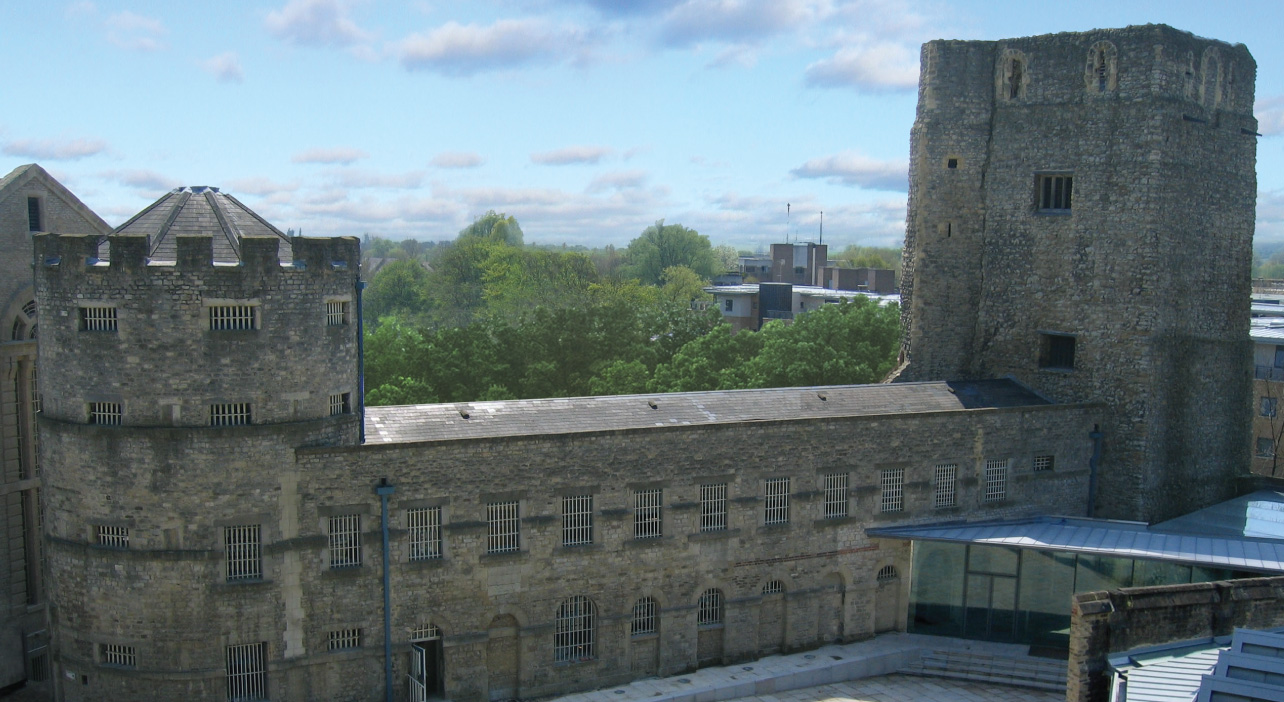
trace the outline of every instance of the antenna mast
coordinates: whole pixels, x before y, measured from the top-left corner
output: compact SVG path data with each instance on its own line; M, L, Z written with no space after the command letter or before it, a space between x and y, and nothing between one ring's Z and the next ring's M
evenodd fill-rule
M819 237L819 242L817 243L823 244L823 211L821 211L820 214Z

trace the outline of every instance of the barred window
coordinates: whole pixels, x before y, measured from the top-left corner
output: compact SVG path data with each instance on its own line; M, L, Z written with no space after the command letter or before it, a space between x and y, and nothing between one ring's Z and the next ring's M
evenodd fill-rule
M1006 492L1009 461L1005 460L987 460L985 468L984 502L992 502L1004 500L1007 496Z
M1039 455L1034 457L1033 464L1033 471L1039 472L1044 471L1051 471L1054 467L1054 455Z
M904 468L898 468L880 471L880 512L895 512L902 511L904 504L903 500Z
M700 485L700 531L704 532L725 530L728 526L727 499L728 487L726 483Z
M697 605L697 622L699 626L721 626L724 622L724 615L723 596L720 590L715 588L709 588L700 595Z
M230 646L226 647L226 663L227 697L228 702L249 702L267 699L267 685L266 642Z
M129 546L129 527L117 526L98 525L96 528L96 540L99 545L115 548L127 549Z
M957 506L957 464L950 463L937 465L934 470L934 483L933 504L934 508L945 508Z
M635 538L654 538L662 536L662 488L636 490L634 504Z
M442 507L432 507L408 510L406 514L410 542L409 559L413 561L435 559L442 558L442 535L441 531Z
M889 564L882 567L878 572L876 576L876 579L879 584L883 584L898 579L898 573L894 565Z
M562 497L562 527L563 545L567 546L589 544L593 543L593 500L592 495L577 495Z
M328 651L334 651L356 649L361 647L362 643L362 632L360 628L348 628L328 632Z
M103 664L131 668L136 667L136 656L135 647L131 646L114 644L102 644L100 648L100 659Z
M783 594L783 583L779 580L771 580L764 584L762 590L762 594L764 595Z
M327 326L342 326L348 324L348 301L327 301L326 306L326 314Z
M114 332L118 331L117 316L117 309L113 307L79 307L80 331L91 331Z
M257 305L212 305L208 307L209 327L210 331L229 331L252 330L259 328L258 320Z
M247 425L251 423L251 410L250 403L219 403L209 405L209 418L210 426L228 426Z
M1076 337L1067 334L1045 333L1040 333L1040 346L1038 360L1038 367L1065 370L1073 370L1075 366L1075 359Z
M554 646L555 660L561 662L570 662L590 660L594 657L595 607L592 601L583 596L575 596L562 602L557 612Z
M122 420L122 408L120 403L108 402L89 402L88 419L90 424L103 425L120 425Z
M849 473L839 473L824 475L824 517L828 519L835 518L844 518L849 516L848 495Z
M635 636L656 633L657 629L657 604L655 599L651 597L643 597L635 602L632 612L631 629L631 635Z
M765 481L765 508L764 523L769 525L774 524L783 524L789 522L789 500L790 478L780 478L778 479L769 479Z
M362 566L361 526L361 516L356 514L332 516L328 518L328 528L329 561L331 569Z
M519 501L489 503L487 507L488 541L487 553L496 553L517 552L520 547Z
M227 581L258 579L262 577L262 568L260 530L260 525L225 526L226 577Z
M1038 209L1042 212L1069 212L1072 208L1073 175L1062 174L1060 175L1039 175L1037 179L1038 187Z
M329 412L330 416L349 414L351 412L350 403L350 393L329 394Z

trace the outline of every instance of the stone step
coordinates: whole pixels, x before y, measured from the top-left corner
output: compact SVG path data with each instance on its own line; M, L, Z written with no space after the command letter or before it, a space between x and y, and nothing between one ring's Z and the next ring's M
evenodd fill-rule
M936 650L924 650L918 660L902 668L899 672L912 675L929 676L1011 685L1053 691L1064 691L1066 687L1066 666L1064 662L1037 658L997 655L961 650L940 649Z

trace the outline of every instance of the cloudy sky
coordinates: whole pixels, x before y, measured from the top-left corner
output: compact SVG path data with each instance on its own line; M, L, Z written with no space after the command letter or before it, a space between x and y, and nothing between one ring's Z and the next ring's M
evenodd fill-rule
M934 38L990 39L1158 22L1249 47L1258 62L1259 174L1258 239L1284 241L1284 4L1276 0L1242 0L1229 6L1205 0L1030 2L982 0L476 0L467 2L351 0L0 2L0 58L7 68L0 89L0 175L23 163L38 161L110 222L117 225L176 185L219 185L279 226L312 235L373 233L394 238L447 239L489 208L517 216L530 242L622 246L657 219L683 223L720 242L752 248L791 236L814 239L822 211L826 243L899 246L905 213L908 137L915 109L919 45Z

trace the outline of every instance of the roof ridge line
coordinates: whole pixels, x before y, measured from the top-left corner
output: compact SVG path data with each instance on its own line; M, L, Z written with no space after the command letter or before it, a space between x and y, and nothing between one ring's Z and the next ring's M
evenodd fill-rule
M242 203L232 195L227 193L221 193L226 197L259 222L268 228L280 237L288 241L289 237L265 219L252 209Z
M158 229L149 256L154 254L168 233L173 223L190 198L191 193L187 191L179 192L179 201L170 211L166 219Z
M203 194L206 201L210 206L214 213L224 234L224 235L237 258L241 258L241 253L239 244L239 240L242 234L238 226L233 232L234 224L230 224L225 217L221 207L216 200L214 193L207 189Z

